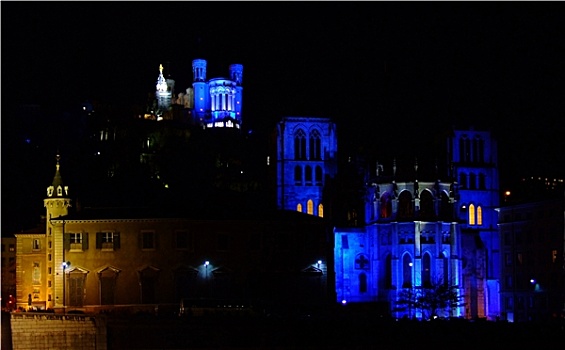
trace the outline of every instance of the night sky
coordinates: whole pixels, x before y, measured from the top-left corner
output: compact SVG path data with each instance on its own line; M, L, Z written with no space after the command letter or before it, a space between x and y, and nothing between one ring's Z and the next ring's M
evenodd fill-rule
M419 149L419 142L452 126L464 128L491 129L499 140L499 160L503 179L526 175L565 176L565 75L563 56L565 49L565 10L561 2L201 2L2 2L2 141L2 165L2 228L6 217L5 206L19 195L13 191L5 191L11 178L28 172L18 155L18 139L4 137L27 126L13 113L19 104L40 104L43 109L55 112L73 108L87 99L126 105L143 104L148 93L153 93L160 63L176 82L177 92L192 86L191 61L197 57L208 60L208 77L227 76L230 63L243 63L244 126L251 129L271 129L283 115L332 117L338 125L340 149L367 148L381 153L402 147L412 150ZM41 192L24 200L36 200L40 208ZM39 187L42 192L51 180L49 176Z

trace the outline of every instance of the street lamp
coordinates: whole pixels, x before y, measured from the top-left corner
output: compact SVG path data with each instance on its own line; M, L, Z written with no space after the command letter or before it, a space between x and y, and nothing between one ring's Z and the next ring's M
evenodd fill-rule
M204 264L205 268L205 292L207 297L210 297L210 288L211 288L209 284L208 277L208 267L210 263L207 259Z
M66 275L65 271L69 266L70 268L71 262L69 261L67 261L62 263L63 275L63 307L66 313L66 289L65 291L66 283Z

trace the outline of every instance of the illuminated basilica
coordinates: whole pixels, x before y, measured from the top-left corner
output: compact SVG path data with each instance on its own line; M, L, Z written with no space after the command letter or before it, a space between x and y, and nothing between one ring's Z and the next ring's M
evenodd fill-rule
M147 118L154 118L158 120L178 118L173 109L182 111L183 118L187 118L193 123L208 128L221 127L240 128L242 120L242 90L243 66L239 64L230 64L229 69L229 79L218 77L207 80L207 61L203 59L196 59L192 61L193 80L192 87L187 88L185 92L175 93L175 80L163 76L163 65L159 66L159 74L156 85L155 103L145 116Z

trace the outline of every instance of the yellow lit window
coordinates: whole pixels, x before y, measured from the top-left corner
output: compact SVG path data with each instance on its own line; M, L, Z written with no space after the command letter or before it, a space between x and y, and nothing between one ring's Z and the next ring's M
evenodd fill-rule
M297 204L297 210L298 212L302 212L302 204L298 203L300 204Z
M475 225L475 206L472 204L469 205L468 217L469 225Z
M308 200L307 205L307 213L311 215L313 215L313 202L312 200Z
M482 208L483 207L479 206L477 208L477 225L482 225Z
M319 204L318 209L318 216L322 218L323 218L323 205L321 204Z

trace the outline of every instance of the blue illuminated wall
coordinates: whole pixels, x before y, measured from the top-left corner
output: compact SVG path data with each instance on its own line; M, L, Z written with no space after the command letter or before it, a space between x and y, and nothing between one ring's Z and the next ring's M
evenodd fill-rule
M426 317L421 311L395 308L403 290L421 288L440 283L453 286L462 302L458 307L440 310L439 316L495 319L499 313L498 302L499 249L495 209L498 205L497 145L489 133L469 130L455 131L446 141L448 173L429 178L420 178L416 162L412 176L397 176L395 163L368 172L374 174L363 181L359 193L364 193L360 207L350 209L345 216L347 224L336 226L323 197L326 175L329 180L336 177L337 134L333 123L325 118L286 117L277 125L277 199L279 208L299 211L319 216L318 205L326 209L327 216L334 224L334 259L336 303L382 302L389 305L393 315L397 317ZM318 157L312 147L319 147ZM316 176L316 169L320 169L321 176Z
M327 178L333 178L337 171L337 138L335 125L329 118L309 117L285 117L278 124L276 128L277 156L277 205L279 209L295 210L320 217L324 217L324 210L323 191Z
M243 64L230 64L229 69L229 78L219 77L207 79L207 61L203 59L194 59L192 63L193 80L192 87L187 88L185 92L175 93L175 82L172 78L165 79L161 65L156 87L157 110L155 113L158 120L176 118L172 112L175 106L184 111L183 115L193 123L206 128L240 128L242 123L243 73Z
M489 131L465 130L455 130L447 143L449 159L452 163L453 175L459 188L458 217L462 223L461 228L465 238L469 242L466 246L463 257L466 262L476 262L480 269L474 269L470 263L464 272L464 281L467 306L466 313L470 315L477 314L481 317L493 319L500 313L499 299L501 265L500 246L497 224L498 216L496 209L500 204L497 144Z

